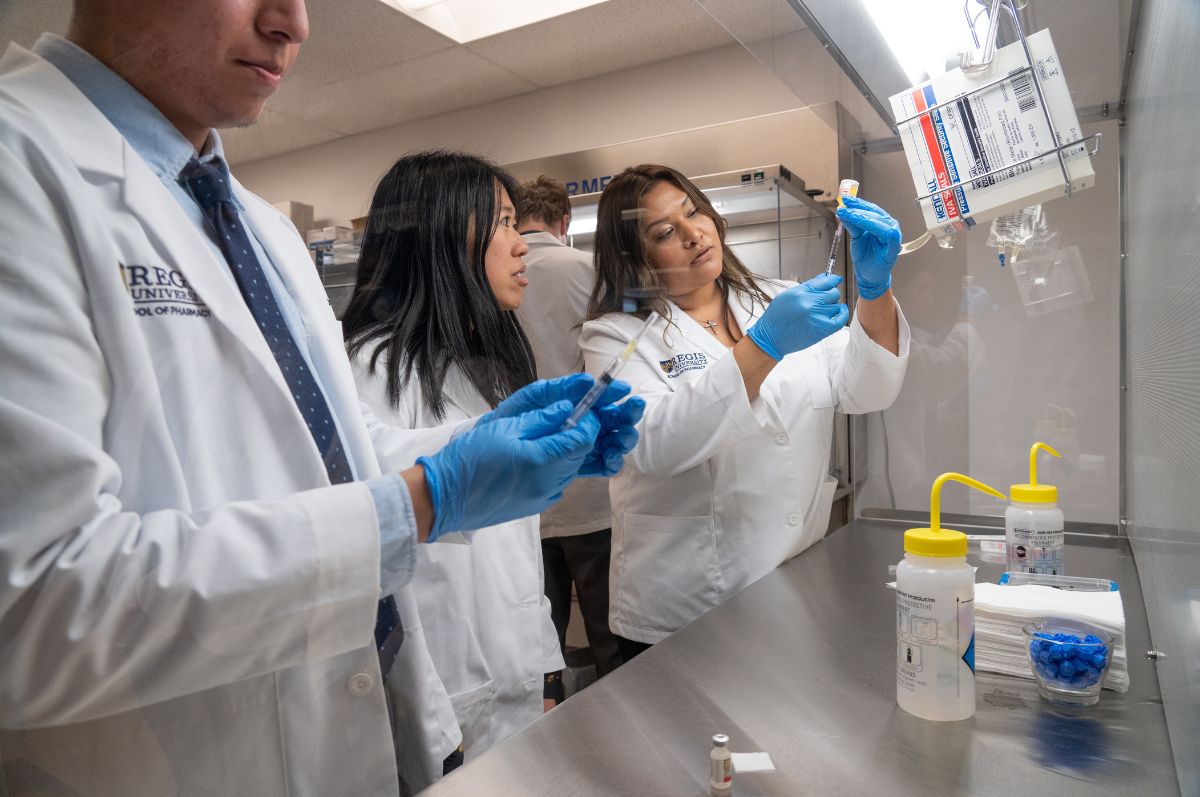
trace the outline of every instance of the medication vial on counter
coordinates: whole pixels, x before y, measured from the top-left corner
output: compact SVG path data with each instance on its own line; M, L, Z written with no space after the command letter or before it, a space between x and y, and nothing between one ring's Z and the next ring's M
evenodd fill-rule
M724 734L717 734L712 737L713 747L710 753L710 784L714 792L721 793L727 793L731 790L733 769L730 751L728 749L728 736Z

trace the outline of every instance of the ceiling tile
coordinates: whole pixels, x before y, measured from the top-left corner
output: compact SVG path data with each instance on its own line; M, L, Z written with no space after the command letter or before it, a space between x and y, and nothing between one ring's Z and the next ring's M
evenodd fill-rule
M466 46L493 62L542 87L556 85L731 43L734 39L693 0L611 0L605 3L499 35L471 42Z
M310 24L310 37L302 47L300 57L278 91L276 97L291 96L353 76L363 74L455 46L454 42L377 0L308 0L307 5Z
M310 146L342 137L340 133L287 117L265 109L254 124L247 127L221 130L220 135L228 161L232 164L242 163Z
M533 90L536 86L509 73L461 46L430 55L278 100L270 107L277 112L328 129L350 134L369 131L467 107L478 105Z
M694 0L739 41L746 45L784 34L797 32L806 28L802 19L786 0Z

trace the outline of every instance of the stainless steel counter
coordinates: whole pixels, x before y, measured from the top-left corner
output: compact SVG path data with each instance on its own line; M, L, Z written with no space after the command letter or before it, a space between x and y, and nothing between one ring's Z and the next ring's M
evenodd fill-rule
M735 775L733 795L1038 795L1179 795L1156 674L1144 655L1150 645L1141 590L1126 539L1068 535L1067 566L1072 574L1111 578L1120 583L1126 616L1131 690L1125 694L1104 691L1100 704L1078 716L1061 716L1040 700L1033 681L982 673L977 677L977 714L972 720L954 723L925 723L898 709L894 698L895 594L885 586L888 565L901 560L904 522L858 519L793 560L424 792L428 795L708 795L708 757L712 733L729 733L732 751L768 751L779 771ZM1003 566L982 560L974 544L968 558L979 566L979 580L996 580Z

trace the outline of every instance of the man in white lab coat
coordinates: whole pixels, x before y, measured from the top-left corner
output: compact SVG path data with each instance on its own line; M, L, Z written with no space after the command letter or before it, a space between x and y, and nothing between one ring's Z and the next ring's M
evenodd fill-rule
M551 378L582 371L582 358L577 343L594 282L593 257L566 244L572 208L563 184L544 175L524 185L517 200L518 228L530 249L523 257L529 282L522 305L516 310L534 351L538 378ZM562 500L542 514L541 529L546 594L551 604L552 616L564 654L571 607L571 590L574 586L598 678L623 663L614 638L608 626L609 595L608 572L611 543L611 521L607 478L575 481L565 492Z
M385 596L411 578L416 542L541 511L580 471L611 473L632 439L610 412L600 444L601 419L590 415L581 434L554 433L576 399L587 385L534 383L482 419L426 432L446 447L399 473L387 474L415 439L377 423L358 402L340 331L301 240L285 218L228 176L215 127L250 124L285 74L308 31L303 0L77 0L68 39L43 35L32 52L12 45L0 63L0 480L0 788L6 794L395 795L399 787L382 677L403 633Z

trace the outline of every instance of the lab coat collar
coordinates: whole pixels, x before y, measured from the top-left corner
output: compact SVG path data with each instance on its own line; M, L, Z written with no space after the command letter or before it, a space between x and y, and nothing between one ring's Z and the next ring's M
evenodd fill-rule
M711 357L713 361L726 356L732 356L732 352L710 332L671 301L672 319L684 339ZM731 291L727 304L744 336L752 322L761 312L761 306L752 311L750 300L743 300ZM777 426L782 424L781 415L774 399L766 391L760 391L759 396L751 404L752 409L760 402L767 407L770 419Z
M731 290L730 295L727 302L732 314L740 329L743 336L747 335L750 327L760 318L765 308L760 302L749 297L742 296ZM752 404L752 408L760 402L768 408L770 418L777 427L785 426L782 413L773 392L760 390L758 397ZM768 285L763 285L760 279L760 285L770 297L776 292Z
M671 301L671 319L686 342L681 341L673 348L679 348L689 343L711 357L714 362L724 356L733 356L732 349L728 349L710 332ZM762 314L762 307L751 305L750 300L743 300L731 292L727 303L744 336L756 318ZM759 420L766 421L776 427L781 427L785 423L773 396L766 391L760 391L754 401L750 402L750 409L766 407L766 414ZM756 415L762 412L759 408Z
M1 94L12 87L19 96L19 103L31 110L31 116L43 120L48 132L63 142L65 149L81 172L118 179L124 176L123 139L107 119L64 74L45 60L14 42L9 46L0 62Z
M180 172L196 154L196 149L153 103L122 77L89 53L66 39L46 32L38 40L33 49L34 54L44 59L67 77L108 120L162 179L175 180ZM218 136L213 131L206 147L216 156L223 156Z
M742 297L731 290L728 300L728 306L743 335L747 334L749 329L761 316L764 309L760 303L748 297Z
M710 332L673 302L671 302L671 319L684 341L710 356L714 360L728 355L730 351ZM678 343L676 348L682 347Z
M66 76L42 58L16 45L11 45L0 60L0 94L25 113L64 157L48 166L57 170L73 169L98 186L107 181L117 182L123 210L137 219L154 249L167 255L209 310L212 322L222 324L262 368L271 384L290 398L290 390L244 299L199 230L153 170L109 121ZM277 264L289 285L306 284L294 281L297 269L311 265L305 246L294 229L275 210L276 219L267 219L266 204L244 191L235 181L235 193L267 254ZM314 300L304 291L294 292L307 316ZM80 221L100 224L113 209L102 209L93 217ZM329 338L328 347L340 345L340 336L313 336L318 342ZM323 313L333 322L332 313L326 308ZM296 409L296 420L303 425L303 418ZM315 270L308 278L316 280Z
M62 72L35 54L15 44L10 46L0 64L0 93L11 85L32 115L42 120L82 174L120 181L121 198L128 210L140 219L147 234L162 250L173 252L180 271L217 319L228 326L261 357L273 358L235 284L228 277L197 229L149 166L103 114Z
M722 357L731 352L714 335L688 314L680 309L675 303L671 301L672 320L679 329L685 339L713 357ZM762 312L762 308L751 304L750 299L741 299L731 290L727 304L743 335Z
M535 245L548 246L557 246L564 247L568 246L552 234L542 231L534 231L532 232L522 233L522 237L531 247Z
M241 295L194 224L143 159L107 119L65 75L39 56L17 45L11 45L0 62L0 93L12 85L19 95L21 103L46 124L47 132L58 140L81 174L120 181L121 199L130 212L141 220L144 230L161 250L173 253L176 266L219 322L228 327L239 341L248 348L282 391L289 392L278 366ZM265 234L263 243L269 254L274 254L270 234Z
M214 256L201 231L193 224L177 201L128 142L122 140L125 178L122 183L122 198L129 211L140 219L148 237L157 238L162 249L173 253L176 266L216 319L230 329L234 337L245 346L270 376L279 389L291 395L279 367L237 286ZM274 263L280 264L281 271L287 271L288 257L277 248L271 224L247 207L245 215L259 236L264 249ZM254 202L246 202L244 195L241 199L244 205L253 206Z

